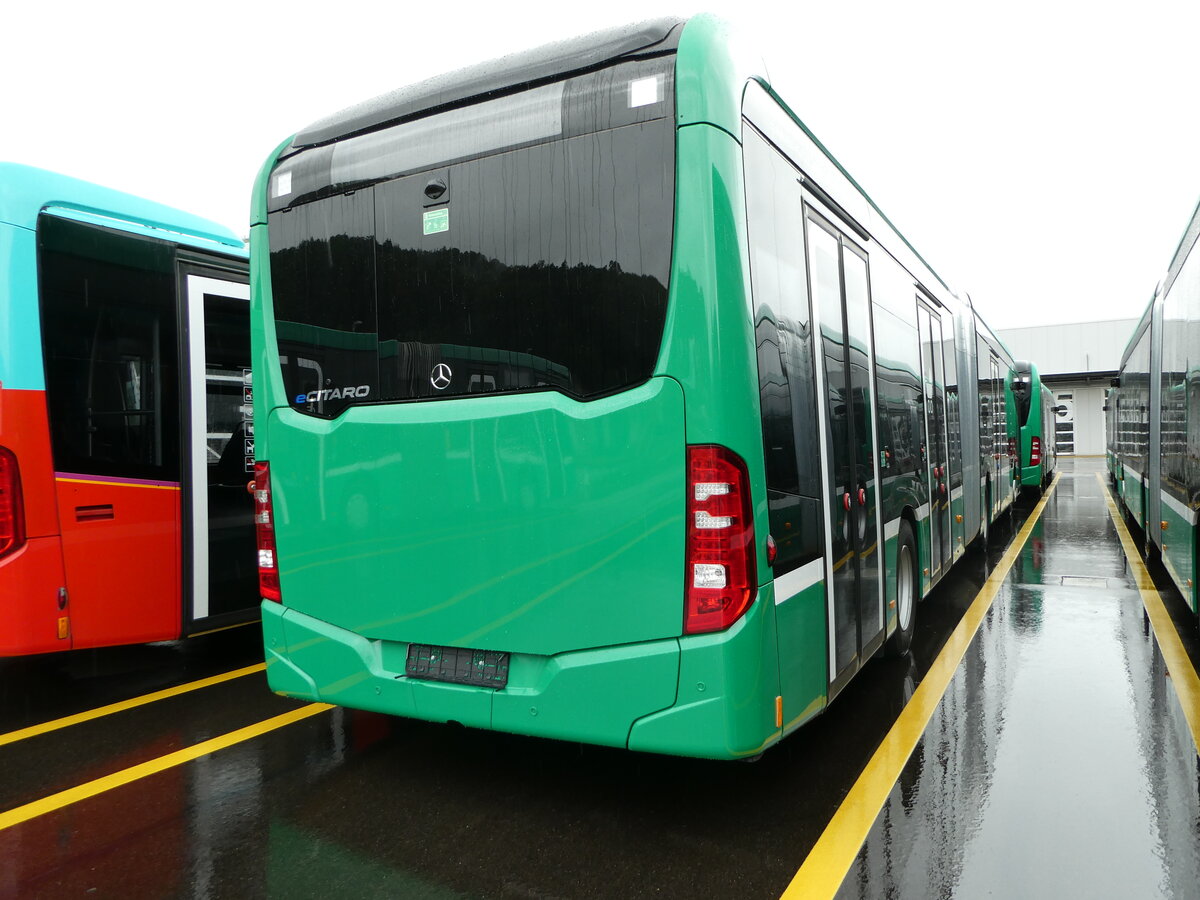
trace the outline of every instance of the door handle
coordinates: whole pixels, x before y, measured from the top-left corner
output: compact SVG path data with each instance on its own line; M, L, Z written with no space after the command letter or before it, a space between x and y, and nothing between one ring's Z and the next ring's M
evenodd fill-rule
M844 500L844 507L846 511L850 511L851 507L851 497L849 492L845 492L843 500Z
M859 505L865 507L866 505L866 494L865 489L861 488L858 491L858 499Z

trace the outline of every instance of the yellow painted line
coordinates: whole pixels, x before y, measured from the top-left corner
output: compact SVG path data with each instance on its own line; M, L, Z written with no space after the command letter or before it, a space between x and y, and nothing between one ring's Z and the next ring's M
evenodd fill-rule
M250 621L214 628L199 632L189 633L186 637L188 639L217 633L247 626L260 624L260 619L255 619Z
M834 897L860 850L871 828L940 702L966 651L1058 483L1057 475L964 615L909 701L834 815L782 896L788 900Z
M0 813L0 831L100 794L172 768L310 717L332 708L330 704L312 703L289 712L225 734L40 799Z
M1153 628L1157 642L1167 667L1171 682L1178 698L1191 731L1194 745L1200 754L1200 679L1182 643L1175 625L1163 603L1160 594L1142 560L1101 473L1095 473L1102 488L1110 516L1121 540L1132 573Z
M181 491L181 487L177 485L146 484L130 482L101 481L84 479L62 478L56 478L56 482L61 483L81 484L98 485L108 487L125 487L177 491Z
M854 551L851 551L846 554L833 565L832 570L836 572L846 565L855 555Z
M133 708L228 681L265 670L265 662L191 682L76 714L35 725L0 735L1 746Z

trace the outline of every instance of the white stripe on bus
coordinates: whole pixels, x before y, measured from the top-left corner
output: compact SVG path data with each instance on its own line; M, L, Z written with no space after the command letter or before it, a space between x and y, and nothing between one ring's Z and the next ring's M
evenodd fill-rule
M775 605L783 603L812 586L824 580L825 574L825 562L823 558L818 558L794 570L774 579Z
M1191 525L1195 527L1197 520L1197 511L1192 509L1165 490L1160 490L1160 496L1162 503L1169 507L1178 515Z

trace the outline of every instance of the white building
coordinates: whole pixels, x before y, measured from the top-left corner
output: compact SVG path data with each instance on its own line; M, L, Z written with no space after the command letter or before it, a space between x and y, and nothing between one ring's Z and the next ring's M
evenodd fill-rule
M1054 394L1057 404L1067 407L1067 413L1058 417L1056 443L1059 454L1103 455L1105 451L1105 415L1103 410L1106 392L1119 369L1121 357L1138 321L1137 317L1117 320L997 330L997 334L1016 359L1028 360L1036 365L1044 383Z

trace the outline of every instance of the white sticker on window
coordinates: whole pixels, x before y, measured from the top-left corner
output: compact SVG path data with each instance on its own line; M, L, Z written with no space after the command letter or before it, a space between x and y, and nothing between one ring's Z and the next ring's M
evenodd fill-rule
M662 74L634 80L629 85L629 108L636 108L661 101Z
M272 198L277 198L291 194L292 173L288 171L276 175L273 181Z

